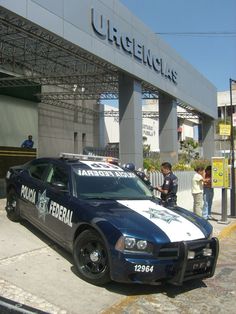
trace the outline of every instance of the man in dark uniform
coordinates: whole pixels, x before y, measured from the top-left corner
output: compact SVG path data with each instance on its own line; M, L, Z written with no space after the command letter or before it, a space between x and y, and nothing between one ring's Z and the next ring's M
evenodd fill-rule
M155 189L151 186L151 183L149 179L146 174L142 171L138 170L135 169L135 165L132 163L126 163L128 164L124 164L123 167L124 168L127 170L134 172L148 187L149 189L150 187L150 191L151 190Z
M161 195L162 205L170 209L176 206L177 206L177 195L178 183L178 179L173 173L171 164L167 162L163 162L161 166L161 171L164 177L164 181L162 185L163 186L158 186L153 189L155 189L161 193Z

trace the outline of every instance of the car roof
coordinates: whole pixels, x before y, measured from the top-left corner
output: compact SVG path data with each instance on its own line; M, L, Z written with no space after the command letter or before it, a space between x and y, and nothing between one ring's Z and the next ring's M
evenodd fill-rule
M119 164L118 159L113 157L106 156L86 155L81 154L65 153L61 153L60 152L59 157L41 157L34 160L35 163L35 161L38 162L42 161L45 162L55 162L55 161L60 163L60 162L68 164L81 164L81 162L86 161L94 161L108 163L114 164L118 166Z

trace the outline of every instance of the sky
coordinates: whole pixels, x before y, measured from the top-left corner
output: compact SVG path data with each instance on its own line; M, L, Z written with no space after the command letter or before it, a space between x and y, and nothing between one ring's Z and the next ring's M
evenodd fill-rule
M213 84L217 89L217 91L224 91L229 90L229 78L236 80L236 0L120 0L125 6L155 33L170 33L168 34L160 34L163 40L176 50L179 55L187 61Z

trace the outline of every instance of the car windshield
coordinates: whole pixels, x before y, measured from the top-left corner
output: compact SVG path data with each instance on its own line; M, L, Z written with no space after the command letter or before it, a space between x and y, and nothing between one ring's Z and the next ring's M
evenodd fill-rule
M153 195L149 188L144 184L142 180L137 177L134 173L125 171L120 168L117 170L96 170L84 169L75 167L73 168L77 197L84 199L113 199L117 200L124 199L128 200L147 199L151 199Z

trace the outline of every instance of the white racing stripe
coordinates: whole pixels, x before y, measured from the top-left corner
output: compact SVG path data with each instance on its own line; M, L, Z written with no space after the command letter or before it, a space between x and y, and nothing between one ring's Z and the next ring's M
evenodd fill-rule
M129 208L139 214L143 216L156 225L167 235L171 242L175 242L187 240L192 240L201 239L205 238L205 237L201 230L195 225L191 222L185 218L176 213L175 213L170 210L151 201L147 200L126 200L122 201L116 201L119 203Z

